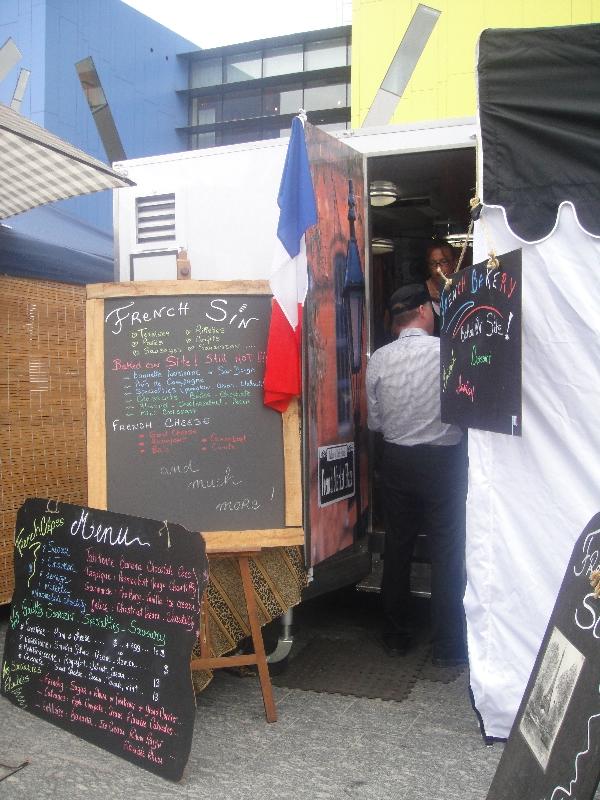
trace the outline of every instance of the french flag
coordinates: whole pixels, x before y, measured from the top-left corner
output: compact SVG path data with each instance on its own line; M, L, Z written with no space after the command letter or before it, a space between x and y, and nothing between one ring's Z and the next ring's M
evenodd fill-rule
M318 219L304 133L303 117L299 115L292 122L291 133L277 201L280 209L275 253L272 266L270 284L273 295L272 312L267 348L264 382L264 404L281 412L286 410L292 398L301 394L301 329L302 307L306 296L308 285L305 233Z

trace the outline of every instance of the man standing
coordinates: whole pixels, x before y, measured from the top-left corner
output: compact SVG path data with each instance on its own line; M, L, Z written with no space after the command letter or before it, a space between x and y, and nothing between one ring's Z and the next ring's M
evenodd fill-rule
M431 563L431 604L433 663L439 666L453 666L466 663L463 599L465 580L465 508L467 485L467 455L462 430L456 426L442 423L440 415L440 342L433 334L434 314L426 286L412 283L397 290L390 299L392 330L399 331L397 340L375 351L369 362L366 375L369 429L382 432L384 441L381 466L382 498L386 529L382 594L384 618L383 640L390 654L404 654L411 645L411 630L409 617L411 556L418 532L427 533Z

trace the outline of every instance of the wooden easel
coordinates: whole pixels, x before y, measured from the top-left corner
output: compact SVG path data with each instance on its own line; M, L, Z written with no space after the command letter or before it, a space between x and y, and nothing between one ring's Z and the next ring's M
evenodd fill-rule
M210 557L215 558L233 557L237 560L239 567L246 604L254 652L248 654L214 657L210 655L208 600L206 590L203 596L201 604L200 641L200 658L194 658L191 662L191 668L199 670L255 665L257 666L265 710L266 718L269 723L277 721L277 715L263 641L257 614L255 595L250 573L249 558L259 552L260 548L239 552L210 553Z

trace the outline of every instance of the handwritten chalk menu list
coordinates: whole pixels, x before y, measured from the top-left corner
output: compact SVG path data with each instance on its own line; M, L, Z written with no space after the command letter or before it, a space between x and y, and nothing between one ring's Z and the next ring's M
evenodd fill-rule
M159 297L123 297L104 301L104 353L107 456L107 506L115 511L171 519L194 531L278 528L284 526L284 465L281 415L263 405L263 382L266 346L271 309L271 297L256 295L195 295Z
M521 435L521 250L499 256L500 266L489 270L485 261L457 273L452 277L452 286L440 295L441 417L443 422L513 435Z
M192 649L198 633L200 599L209 575L202 537L177 525L44 500L28 499L17 514L15 545L15 586L2 667L1 692L15 704L111 752L164 777L177 780L181 777L191 746L195 705L189 665Z
M575 544L558 596L515 721L488 794L488 800L520 800L524 798L539 798L545 800L590 800L594 797L600 778L600 618L600 584L595 591L589 578L600 578L600 512L592 518Z

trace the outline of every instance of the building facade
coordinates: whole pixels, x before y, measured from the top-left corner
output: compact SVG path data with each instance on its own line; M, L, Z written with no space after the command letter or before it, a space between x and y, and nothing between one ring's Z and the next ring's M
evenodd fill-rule
M391 120L391 125L475 116L476 110L475 81L477 42L481 31L487 28L540 27L582 24L600 21L600 3L596 0L505 0L501 3L492 3L481 0L435 0L427 4L440 14L411 75ZM353 38L352 81L352 128L361 127L398 48L409 29L410 23L421 4L416 0L353 0L352 34Z
M95 118L111 116L127 159L186 149L186 141L178 131L187 121L186 101L175 90L186 85L186 64L177 58L178 53L189 51L193 44L155 22L119 0L4 0L0 4L0 45L11 37L23 56L0 84L0 102L10 104L20 70L27 69L31 72L20 110L28 118L104 162L109 161ZM101 249L112 257L112 212L111 193L104 192L56 203L13 218L6 222L23 233L50 238L57 235L62 243ZM89 84L90 62L99 81L100 87ZM105 104L97 99L104 94Z
M351 26L343 26L186 53L180 57L188 68L188 89L177 93L188 101L188 125L180 131L187 137L188 149L194 149L273 138L289 134L291 121L301 107L306 111L310 122L331 131L347 128L350 121L350 84Z

